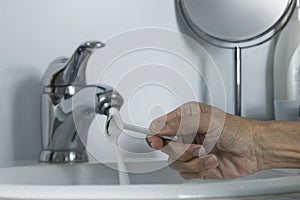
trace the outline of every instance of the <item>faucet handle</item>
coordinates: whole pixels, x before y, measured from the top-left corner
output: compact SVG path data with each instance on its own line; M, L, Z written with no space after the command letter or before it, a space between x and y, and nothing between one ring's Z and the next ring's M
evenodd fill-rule
M77 49L77 50L82 51L90 50L91 51L95 51L93 50L98 49L104 47L105 45L104 43L97 41L89 41L82 43Z
M69 59L63 58L59 58L53 61L49 66L43 78L43 86L50 87L60 87L74 85L78 86L82 86L86 85L86 67L88 60L92 54L96 50L105 46L105 44L101 42L97 41L89 41L81 44Z

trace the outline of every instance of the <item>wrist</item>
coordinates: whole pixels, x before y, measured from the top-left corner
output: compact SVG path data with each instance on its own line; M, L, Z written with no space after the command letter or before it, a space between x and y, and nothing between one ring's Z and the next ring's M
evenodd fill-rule
M256 129L254 133L254 140L256 145L256 149L257 165L259 170L269 169L274 168L300 168L300 122L288 122L271 121L267 122L257 122Z

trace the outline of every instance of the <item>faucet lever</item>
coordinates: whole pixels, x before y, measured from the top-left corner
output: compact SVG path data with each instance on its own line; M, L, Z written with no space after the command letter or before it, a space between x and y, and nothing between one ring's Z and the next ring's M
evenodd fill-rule
M89 41L83 43L78 47L70 58L62 57L58 58L51 63L48 68L43 78L43 86L50 87L60 87L72 85L83 86L87 84L86 79L86 71L87 63L90 57L96 50L104 47L105 45L104 43L97 41Z
M85 85L86 83L86 72L87 62L92 54L96 50L105 46L105 44L98 41L89 41L84 43L83 43L77 48L75 52L72 56L67 64L66 63L65 69L63 75L63 80L61 80L67 84L78 85Z

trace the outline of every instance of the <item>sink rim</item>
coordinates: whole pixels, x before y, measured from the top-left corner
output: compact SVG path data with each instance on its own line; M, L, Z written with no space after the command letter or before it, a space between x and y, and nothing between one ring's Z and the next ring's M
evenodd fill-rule
M243 180L239 179L221 180L210 182L170 184L145 184L123 185L46 185L0 184L0 198L19 199L91 199L167 199L216 198L245 197L264 196L284 194L299 194L300 198L300 175L281 177L272 178Z
M254 179L245 179L241 178L237 179L205 181L199 179L199 181L182 183L158 184L143 184L121 185L102 185L88 184L76 185L24 184L12 184L0 183L0 198L15 199L144 199L165 199L218 198L243 197L275 195L291 193L300 195L300 175L291 175L286 172L286 176L281 177ZM51 166L55 167L62 166L68 168L68 166L72 167L76 166L81 167L97 165L101 163L84 163L73 165L54 165L40 164L36 162L31 163L27 162L23 165L0 167L0 171L3 169L21 168Z

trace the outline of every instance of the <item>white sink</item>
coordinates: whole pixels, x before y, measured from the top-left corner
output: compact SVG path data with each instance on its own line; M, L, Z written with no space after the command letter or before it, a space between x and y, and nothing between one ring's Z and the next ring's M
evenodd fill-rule
M72 165L66 164L58 165L38 164L30 166L9 167L5 168L0 168L0 184L21 185L119 185L119 175L118 171L112 168L117 168L115 163L110 164L76 164ZM161 184L182 183L187 181L182 178L174 171L167 167L163 169L153 172L138 174L129 173L130 180L130 184ZM125 165L128 167L133 167L146 165L149 163L130 163Z
M223 181L205 180L197 180L187 181L181 178L178 173L167 167L153 172L139 174L129 173L130 185L119 185L119 172L103 164L52 165L38 164L27 166L9 167L0 168L0 199L4 198L15 199L171 199L218 198L260 196L271 195L272 199L281 194L298 195L300 198L300 179L299 170L271 170L258 173L243 178ZM142 167L150 163L127 163L126 167L130 168L135 167Z

